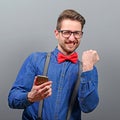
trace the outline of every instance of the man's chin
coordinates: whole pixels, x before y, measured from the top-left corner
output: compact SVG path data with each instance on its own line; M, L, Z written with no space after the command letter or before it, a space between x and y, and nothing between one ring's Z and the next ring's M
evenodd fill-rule
M76 49L76 46L74 46L70 45L72 46L67 46L67 49L72 52L73 51Z
M70 54L74 52L75 51L75 47L74 49L70 48L66 50L68 51L67 52Z

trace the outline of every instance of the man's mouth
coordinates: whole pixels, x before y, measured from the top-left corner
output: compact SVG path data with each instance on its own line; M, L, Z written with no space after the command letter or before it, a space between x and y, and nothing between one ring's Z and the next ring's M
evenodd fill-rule
M65 43L68 44L74 45L78 42L72 41L67 42Z
M76 42L67 42L67 45L71 48L73 48L76 44Z

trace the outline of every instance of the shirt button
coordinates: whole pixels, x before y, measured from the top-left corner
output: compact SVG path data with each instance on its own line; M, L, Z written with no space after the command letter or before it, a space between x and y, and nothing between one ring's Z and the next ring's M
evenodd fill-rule
M62 77L64 77L64 74L62 74Z
M60 87L59 86L58 91L61 91L62 89L62 87Z
M56 116L55 114L55 120L59 119L58 118L57 114Z
M56 104L60 104L60 101L56 101Z

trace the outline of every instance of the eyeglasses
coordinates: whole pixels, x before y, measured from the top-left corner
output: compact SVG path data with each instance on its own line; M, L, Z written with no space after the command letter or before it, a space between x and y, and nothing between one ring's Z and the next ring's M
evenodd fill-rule
M61 32L63 37L65 38L69 38L71 35L72 33L76 39L80 39L82 37L83 33L82 31L75 31L73 32L69 30L58 30L58 32Z

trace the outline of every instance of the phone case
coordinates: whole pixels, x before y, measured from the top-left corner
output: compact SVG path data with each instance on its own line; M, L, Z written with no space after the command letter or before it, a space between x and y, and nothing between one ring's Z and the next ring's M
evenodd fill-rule
M48 81L48 77L46 76L44 76L38 75L35 82L35 85L40 85Z

